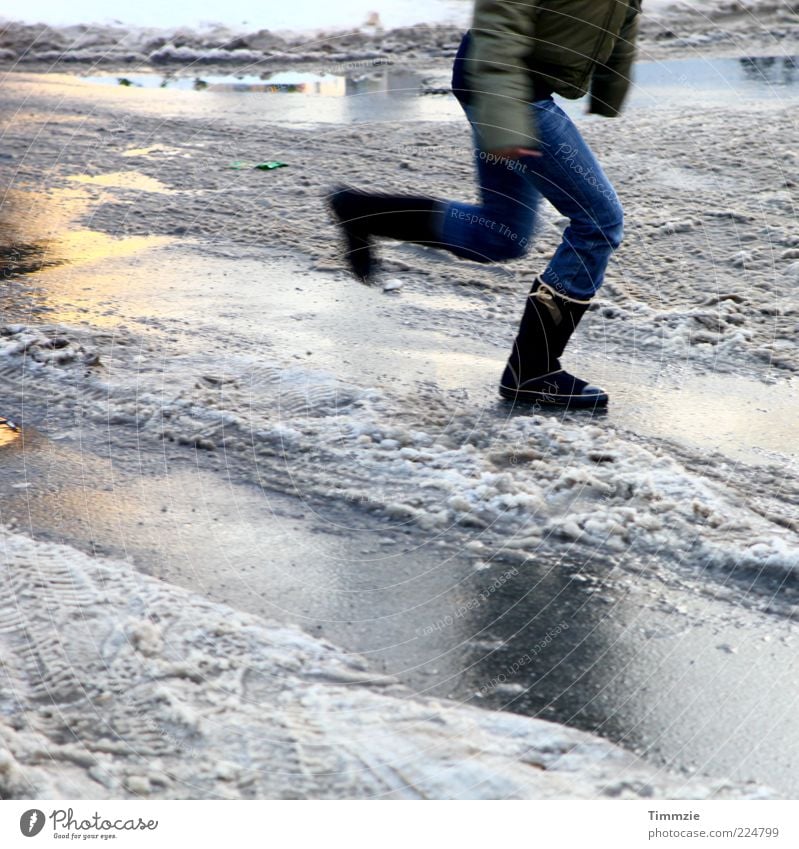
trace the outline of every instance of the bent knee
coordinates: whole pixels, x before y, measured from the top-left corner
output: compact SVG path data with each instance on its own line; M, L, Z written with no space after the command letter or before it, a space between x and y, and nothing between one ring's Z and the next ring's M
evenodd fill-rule
M475 242L471 245L454 247L444 246L459 257L480 263L500 263L520 258L526 255L529 246L527 244L486 242L479 243Z

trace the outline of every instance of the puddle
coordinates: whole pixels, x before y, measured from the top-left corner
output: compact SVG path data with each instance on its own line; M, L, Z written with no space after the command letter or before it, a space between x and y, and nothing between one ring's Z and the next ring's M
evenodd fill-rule
M49 92L62 87L69 97L82 96L93 102L99 89L104 89L107 98L129 111L164 116L195 116L199 113L224 113L225 121L246 125L251 132L254 126L275 124L314 127L321 123L353 123L404 120L462 120L462 109L453 97L421 97L430 79L421 73L397 67L386 67L371 61L366 72L348 75L326 73L288 72L259 75L241 73L186 75L147 72L127 75L97 74L86 75L42 74L26 79L23 86L46 86Z
M799 57L756 57L672 60L665 62L641 62L636 65L636 83L644 87L654 87L674 85L703 88L727 87L734 88L754 86L759 90L777 87L782 88L799 85Z
M171 244L175 239L165 236L133 236L119 237L75 226L96 201L86 189L61 189L48 192L13 190L7 192L0 207L0 281L24 275L47 274L63 266L82 267L116 259L127 260L148 250ZM93 177L80 175L69 179L82 184L119 187L128 182L129 186L148 191L155 190L148 183L162 185L157 181L134 172L119 172ZM71 280L70 269L63 270L59 280Z
M0 281L35 274L63 263L65 258L53 249L53 243L60 236L66 233L76 218L88 209L88 202L84 197L85 191L67 190L53 194L7 189L0 202Z
M88 426L74 444L30 430L23 451L9 456L0 485L5 519L33 537L72 545L92 554L129 560L133 567L204 596L279 623L288 623L368 657L371 669L396 676L416 692L558 721L603 734L661 764L766 782L795 794L798 773L788 753L795 751L799 733L791 699L797 685L790 626L664 583L643 569L629 577L600 558L540 560L512 570L501 564L478 571L462 551L454 556L393 524L342 507L314 507L290 496L238 485L191 458L155 458L136 451L131 464Z
M39 244L13 243L9 244L0 244L0 281L24 275L37 273L45 268L58 265L61 261L47 258L47 249L45 245Z
M717 105L731 105L741 100L794 98L799 96L799 56L782 56L778 57L756 57L672 60L665 62L638 62L635 68L635 85L630 98L630 106L647 106L685 103L687 97L695 104L697 98L704 103L709 101Z
M246 93L293 94L319 95L326 96L345 96L348 92L347 88L348 82L346 77L326 74L320 75L309 73L298 73L286 72L268 77L257 82L249 81L210 81L203 84L210 91L230 91Z
M736 461L795 465L799 459L799 441L796 430L796 405L797 389L795 380L771 384L734 375L691 373L689 366L676 367L672 364L655 368L643 361L623 363L580 357L588 362L593 375L613 389L613 400L624 410L620 423L634 431L676 441L704 451L716 451Z
M47 284L53 320L69 323L90 315L92 322L106 326L139 324L152 334L158 325L168 334L177 333L188 356L216 349L223 356L250 356L269 346L335 374L340 382L379 386L389 374L396 392L415 392L419 381L433 380L445 391L464 392L489 417L496 415L495 385L504 360L505 350L470 337L465 343L446 332L446 323L431 327L430 316L437 306L452 307L449 296L408 293L399 299L322 274L310 274L288 262L248 258L222 259L183 249L157 250L139 257L136 274L131 274L122 243L117 263L104 245L108 261L78 275L52 274ZM626 361L577 349L574 355L612 393L609 422L641 434L676 440L686 445L719 452L736 461L796 463L799 450L795 432L796 389L793 381L769 385L757 380L723 374L691 373L690 368L634 359ZM463 304L474 310L483 302L464 295ZM159 245L149 242L129 245L135 252Z
M153 333L156 324L175 330L188 327L184 341L187 351L200 351L235 340L238 351L261 350L265 342L305 360L312 351L314 367L328 369L347 382L380 381L385 374L403 375L394 381L412 391L418 381L434 377L444 390L464 390L489 412L495 400L494 387L506 352L487 342L463 345L446 333L447 320L433 322L438 329L431 333L431 319L440 309L466 315L484 306L484 300L440 292L404 291L399 299L322 273L314 274L291 262L264 262L267 256L216 259L189 248L174 250L175 238L163 236L117 237L73 226L76 218L87 210L86 192L62 191L45 194L16 192L2 210L0 233L18 240L6 246L3 275L36 271L48 280L43 297L51 320L74 324L87 319L104 328L133 322ZM646 434L679 439L692 446L720 451L735 460L796 462L794 383L767 384L728 375L682 374L645 361L617 362L578 352L590 372L612 392L611 419ZM397 311L407 315L398 336ZM385 338L396 338L396 345L385 346Z
M57 241L53 243L53 251L56 251L63 261L75 265L86 265L114 259L126 259L151 249L165 246L173 242L173 238L162 236L144 236L114 237L101 232L89 230L78 230L66 233Z
M55 244L69 232L80 218L88 213L96 200L86 188L75 187L46 191L34 190L10 189L5 192L0 203L0 244L4 253L6 266L13 272L16 267L27 274L61 262L63 258L53 249Z
M96 75L81 77L87 83L149 89L169 89L182 91L275 94L299 94L338 97L372 94L404 96L447 92L449 84L449 69L425 73L390 67L383 68L376 62L366 74L339 75L335 74L288 71L264 76L240 74L188 76L145 73L121 77L113 75ZM675 89L685 96L686 90L694 94L704 92L723 99L741 95L782 97L799 91L799 55L733 58L681 59L662 62L640 61L636 64L633 101L642 97L661 99L667 89Z

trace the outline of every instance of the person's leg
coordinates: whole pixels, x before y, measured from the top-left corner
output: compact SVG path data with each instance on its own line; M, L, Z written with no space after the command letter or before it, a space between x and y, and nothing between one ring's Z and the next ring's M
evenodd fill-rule
M500 262L522 257L527 251L534 224L539 195L527 174L526 162L497 158L483 151L474 150L482 204L465 204L435 200L428 197L375 194L340 188L330 196L330 204L347 238L347 257L354 274L364 281L372 274L371 237L378 236L419 243L447 250L460 257L483 263Z
M560 295L537 277L527 299L517 335L500 382L500 394L506 399L520 402L573 407L602 407L608 404L608 396L603 390L565 371L560 365L560 357L589 303Z

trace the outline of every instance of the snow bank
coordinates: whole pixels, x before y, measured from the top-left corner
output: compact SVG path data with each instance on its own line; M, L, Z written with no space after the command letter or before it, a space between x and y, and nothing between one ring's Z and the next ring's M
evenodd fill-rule
M26 63L82 62L96 64L157 63L166 50L170 63L179 65L201 63L246 64L273 62L328 61L335 52L337 61L355 60L375 52L381 55L400 54L405 62L413 58L451 57L470 17L466 3L451 6L419 8L418 14L384 14L386 29L379 26L362 26L364 15L343 13L341 9L313 23L313 15L289 10L288 15L268 15L272 28L249 31L221 24L194 28L163 28L93 24L52 27L41 23L4 22L0 38L0 61ZM668 37L678 39L683 46L707 44L724 39L725 30L739 39L753 35L753 29L776 25L795 23L796 4L750 0L701 0L691 3L668 0L645 0L643 38L661 38L669 27ZM332 18L341 22L331 26ZM296 26L286 25L294 19Z
M0 797L5 798L652 798L767 798L765 790L710 780L686 780L657 772L602 739L546 722L413 697L393 681L370 674L363 661L292 628L274 626L134 572L126 563L93 560L74 550L0 532L0 653Z

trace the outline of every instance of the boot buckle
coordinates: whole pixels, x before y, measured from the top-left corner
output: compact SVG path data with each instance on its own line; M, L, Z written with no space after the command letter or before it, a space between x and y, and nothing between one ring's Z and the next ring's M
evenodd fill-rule
M539 288L532 294L549 312L556 327L561 323L563 318L562 313L551 292L547 289L543 288Z

